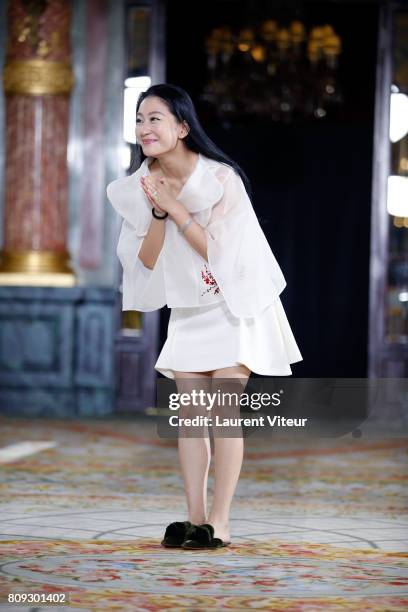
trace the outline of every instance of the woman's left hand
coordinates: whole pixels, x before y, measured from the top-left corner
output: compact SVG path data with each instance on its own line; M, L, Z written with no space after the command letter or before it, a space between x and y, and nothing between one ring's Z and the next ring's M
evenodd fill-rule
M154 179L148 175L141 178L141 184L145 193L153 207L157 207L157 209L167 212L170 214L177 202L171 192L167 181L164 177L160 176Z

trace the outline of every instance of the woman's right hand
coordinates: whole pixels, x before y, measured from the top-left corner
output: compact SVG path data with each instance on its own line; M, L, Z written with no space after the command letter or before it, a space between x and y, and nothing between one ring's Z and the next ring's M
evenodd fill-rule
M166 211L159 206L156 202L151 194L152 190L154 189L147 178L145 177L141 177L140 181L145 194L153 208L159 212L160 213L165 213Z

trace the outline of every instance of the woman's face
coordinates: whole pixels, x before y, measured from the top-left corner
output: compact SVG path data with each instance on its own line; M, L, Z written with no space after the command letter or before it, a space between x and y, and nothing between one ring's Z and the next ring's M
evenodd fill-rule
M149 96L141 102L136 117L136 136L137 142L141 145L144 154L148 157L157 157L170 151L174 150L181 140L188 132L182 123L178 123L176 119L162 99L156 96Z

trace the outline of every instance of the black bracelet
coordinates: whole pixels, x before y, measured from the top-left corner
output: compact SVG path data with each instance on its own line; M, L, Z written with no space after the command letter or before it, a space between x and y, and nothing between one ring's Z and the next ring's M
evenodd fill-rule
M168 216L168 212L164 212L166 213L162 216L160 215L157 215L157 213L154 207L152 207L152 214L154 218L159 219L164 219Z

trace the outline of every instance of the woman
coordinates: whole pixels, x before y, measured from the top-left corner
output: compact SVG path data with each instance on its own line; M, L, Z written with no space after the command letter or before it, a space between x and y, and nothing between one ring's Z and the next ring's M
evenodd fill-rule
M123 219L117 250L123 269L123 310L151 311L166 305L171 308L167 339L154 368L175 381L179 392L191 391L198 384L207 391L222 381L239 387L243 391L251 372L266 375L291 375L290 364L302 359L279 298L286 282L259 224L252 205L249 182L241 168L211 141L199 123L191 98L182 88L173 85L162 84L152 86L139 97L136 110L136 138L144 161L135 173L110 183L107 189L108 197ZM211 452L208 430L198 437L185 437L179 434L178 448L188 507L188 520L168 524L162 545L189 548L215 548L230 544L229 513L243 458L243 438L214 435L215 483L212 507L208 517L206 511L207 481ZM187 407L182 414L192 414Z

